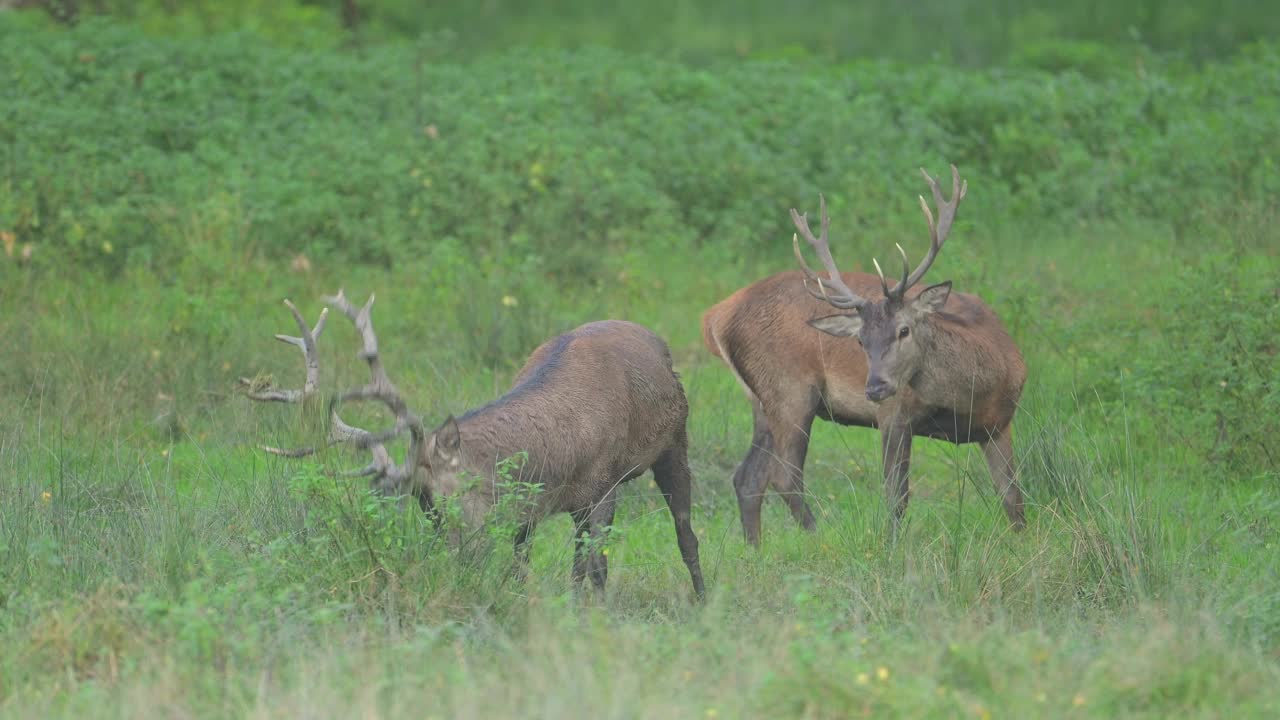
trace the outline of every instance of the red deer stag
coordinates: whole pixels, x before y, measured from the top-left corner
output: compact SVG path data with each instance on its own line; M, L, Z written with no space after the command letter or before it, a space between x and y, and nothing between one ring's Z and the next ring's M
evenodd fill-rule
M573 576L576 587L589 575L595 588L604 591L608 562L598 541L614 520L618 485L651 470L673 516L679 549L699 599L704 593L696 537L691 527L691 475L687 462L687 401L665 342L642 326L621 320L589 323L544 343L533 352L505 396L456 418L451 415L430 434L407 405L383 368L371 319L373 296L357 310L341 292L324 300L352 319L364 343L360 354L372 374L368 385L335 396L329 403L329 433L325 446L348 442L373 454L372 463L348 476L372 476L375 489L387 494L412 494L426 511L441 499L458 493L465 521L476 522L493 506L502 490L494 466L503 459L526 453L515 481L542 485L514 538L520 575L527 564L530 538L538 521L554 512L569 512L575 522ZM302 390L249 389L248 396L259 401L300 402L316 394L320 367L315 343L324 327L327 307L312 330L292 303L286 300L300 331L300 337L276 336L302 349L306 364L306 380ZM393 428L374 434L341 421L336 407L350 401L380 401L396 416ZM410 443L404 463L394 463L384 444L407 432ZM266 451L295 458L313 454L320 448L289 450L263 447ZM466 484L465 478L479 478L479 483Z
M886 490L896 530L908 503L908 467L913 435L942 439L958 444L976 442L981 446L1008 517L1017 530L1024 526L1023 498L1017 481L1011 443L1011 424L1027 373L1021 354L994 312L978 296L952 291L950 281L921 288L914 287L930 268L946 239L967 186L952 165L952 199L945 201L936 181L922 169L938 208L937 224L925 198L920 198L931 236L931 250L912 272L901 246L903 278L890 289L876 260L877 275L838 271L827 242L829 223L824 200L820 195L821 231L815 239L805 216L791 209L792 222L821 258L829 278L821 280L803 260L796 236L792 246L801 269L779 273L742 289L709 309L703 317L704 341L711 352L727 364L745 390L754 411L754 433L750 450L733 475L746 541L759 543L761 503L769 486L782 495L798 523L812 531L816 522L804 498L803 469L813 418L880 429ZM858 343L824 341L824 335L855 338ZM805 323L823 332L803 330ZM841 311L827 316L829 306Z

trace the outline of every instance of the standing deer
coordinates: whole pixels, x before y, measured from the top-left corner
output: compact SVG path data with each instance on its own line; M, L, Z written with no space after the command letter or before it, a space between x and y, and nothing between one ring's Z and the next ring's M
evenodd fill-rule
M975 442L981 446L1008 517L1015 529L1024 527L1023 498L1017 482L1011 444L1011 425L1027 373L1021 354L993 311L976 296L952 291L950 281L921 288L915 287L931 266L946 239L967 186L952 165L952 199L945 201L936 181L921 168L938 208L937 224L924 197L919 198L932 237L929 253L913 272L900 245L904 275L891 289L874 259L877 275L838 271L828 245L829 220L824 199L820 196L821 231L815 239L805 216L791 209L792 222L820 257L829 277L821 280L805 262L796 236L792 246L801 270L778 273L738 291L708 310L703 317L703 339L709 350L727 364L745 390L754 411L754 434L749 452L733 474L746 541L759 544L761 506L766 489L772 486L786 501L795 520L810 531L816 522L804 498L803 469L813 418L880 429L885 485L896 531L908 503L908 473L913 435L941 439L957 444ZM824 334L858 341L824 341ZM841 312L823 315L829 305ZM822 333L806 331L805 323Z
M687 401L665 342L643 326L623 321L592 322L548 341L534 351L504 396L456 418L451 415L429 435L392 383L382 365L370 314L375 297L358 310L340 293L325 299L354 322L364 344L360 356L370 367L371 383L339 395L330 400L328 446L346 442L371 452L374 459L364 468L344 475L373 477L374 487L383 493L414 494L425 511L443 498L458 494L465 522L478 523L503 490L494 468L498 462L525 452L526 458L514 480L543 486L526 511L514 538L519 575L528 564L529 542L537 522L552 513L567 512L573 517L575 550L572 576L576 587L589 575L596 590L604 591L608 563L600 542L614 519L618 485L651 470L673 516L679 549L699 599L704 595L697 539L691 527L691 475L687 462ZM317 393L319 369L316 341L325 326L327 307L312 330L290 300L285 300L300 330L300 337L276 336L302 349L306 364L306 381L302 390L249 389L248 396L259 401L301 402ZM396 416L393 428L376 434L347 424L336 413L344 401L380 401ZM394 463L384 443L407 432L410 442L404 463ZM269 452L294 458L314 454L319 448L291 450L263 447ZM478 484L467 485L467 478L479 478Z

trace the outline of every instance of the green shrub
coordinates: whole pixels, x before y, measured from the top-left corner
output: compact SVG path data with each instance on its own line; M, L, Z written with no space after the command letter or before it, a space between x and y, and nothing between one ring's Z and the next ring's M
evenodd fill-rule
M1275 438L1280 435L1280 347L1277 332L1280 327L1280 284L1259 260L1235 253L1207 252L1204 260L1169 279L1159 312L1165 316L1150 341L1133 345L1136 401L1151 409L1177 409L1163 433L1170 440L1196 449L1223 467L1225 477L1246 478L1257 473L1280 471L1280 453L1275 448Z
M516 46L563 47L604 46L702 62L728 57L819 57L828 59L883 58L906 61L937 57L971 66L986 66L1011 60L1084 70L1106 64L1101 45L1117 51L1157 51L1199 60L1227 56L1242 45L1280 35L1280 18L1259 0L1171 0L1159 2L1115 3L1099 0L1064 3L1047 0L915 0L908 9L893 0L861 0L857 3L799 0L783 4L761 0L652 0L643 4L598 3L585 0L487 0L483 3L404 0L97 0L84 2L44 0L64 22L101 12L136 24L154 34L194 36L231 31L248 31L279 45L328 48L336 44L416 40L426 35L448 40L448 54L462 58Z
M0 15L0 71L1 225L33 245L40 263L90 266L114 273L132 265L164 272L204 244L226 243L245 254L292 255L387 265L430 256L437 243L457 243L467 258L491 255L505 269L591 279L607 268L604 258L640 241L724 245L735 254L776 246L788 233L786 207L811 207L819 190L827 193L842 229L885 229L916 219L910 207L920 183L912 168L958 163L974 187L965 216L985 225L1000 218L1032 235L1037 228L1099 219L1146 218L1188 234L1224 204L1272 209L1280 187L1272 158L1280 152L1280 50L1265 45L1196 72L1163 65L1097 78L1038 70L959 71L944 65L826 67L802 61L765 61L701 68L609 51L516 50L467 62L427 62L411 47L383 47L356 54L275 49L242 34L184 41L154 40L122 26L87 20L70 32L39 31Z

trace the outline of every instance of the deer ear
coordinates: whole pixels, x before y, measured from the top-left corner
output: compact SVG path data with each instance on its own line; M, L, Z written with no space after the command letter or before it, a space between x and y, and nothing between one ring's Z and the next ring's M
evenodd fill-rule
M830 335L838 337L848 337L856 335L862 326L862 318L855 314L836 314L813 319L807 322L810 326Z
M951 280L925 288L912 302L912 308L920 313L931 313L942 309L949 297L952 287Z
M460 448L460 432L456 419L450 414L439 428L433 434L434 446L437 453L444 457L456 456Z

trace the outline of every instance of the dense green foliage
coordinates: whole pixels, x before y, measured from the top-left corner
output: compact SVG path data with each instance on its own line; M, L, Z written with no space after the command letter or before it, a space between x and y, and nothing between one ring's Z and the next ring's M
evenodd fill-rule
M336 3L108 3L129 26L84 14L66 30L30 14L0 13L0 684L0 715L754 717L1273 716L1280 711L1280 452L1280 206L1280 46L1264 40L1273 19L1245 2L1224 3L1214 32L1194 31L1208 4L1116 6L1117 20L1084 25L1092 4L995 3L1011 20L931 1L880 35L839 35L849 18L887 16L887 2L836 7L812 54L787 49L813 23L759 6L741 23L687 22L645 38L624 9L599 17L584 4L434 4L370 3L356 42L336 21ZM233 391L235 377L269 373L286 386L301 381L301 359L270 336L292 330L283 296L314 317L321 295L343 284L354 297L377 290L380 345L393 377L430 422L496 397L533 347L552 334L603 316L641 321L669 340L690 399L695 511L711 599L695 609L664 505L646 478L627 485L610 541L610 597L587 608L568 591L569 523L562 517L539 528L528 585L513 582L503 517L451 549L423 518L320 471L364 462L336 449L312 463L266 459L254 445L310 442L319 422L298 408L252 405ZM1030 523L1025 534L1009 534L979 451L918 441L908 527L896 543L888 537L874 432L817 423L806 473L820 531L800 533L778 502L766 504L764 548L743 546L729 476L750 441L750 409L731 376L701 347L698 313L742 285L792 265L786 209L829 198L837 256L850 267L928 242L916 202L919 164L939 173L954 160L971 185L954 234L930 275L982 296L1004 319L1032 370L1015 434ZM339 321L321 339L325 391L360 381L354 332ZM729 3L671 3L685 17L725 19ZM916 58L930 42L977 69ZM1126 12L1144 16L1143 44L1125 40ZM942 16L958 30L944 38L929 23ZM737 59L738 27L754 39ZM490 38L474 26L498 17Z
M973 179L972 216L1034 230L1069 222L1146 218L1184 235L1228 212L1271 210L1280 189L1280 50L1267 45L1195 72L1156 62L1143 71L1124 64L1097 79L1035 70L960 72L936 64L823 66L804 62L752 62L700 69L605 51L514 51L464 64L428 61L407 48L388 47L357 56L272 50L246 38L138 43L135 31L84 23L75 31L21 43L25 27L0 24L0 42L15 49L0 59L4 113L0 137L12 186L0 211L14 218L14 229L63 263L169 265L186 249L186 231L170 222L173 208L197 206L235 226L245 242L266 252L300 251L379 263L450 243L486 249L554 271L591 272L602 254L645 239L682 245L698 242L771 250L786 233L785 207L810 204L820 189L842 210L845 227L875 227L911 208L917 177L903 169L954 161Z
M375 42L413 41L427 36L451 54L465 56L518 46L555 47L598 45L698 61L721 57L814 57L830 60L885 58L913 61L936 56L968 65L1021 64L1051 67L1063 62L1101 65L1120 60L1126 51L1144 48L1197 60L1228 55L1244 44L1280 35L1280 20L1267 0L1139 0L1123 3L1095 0L1066 3L1050 0L915 0L905 6L895 0L861 0L847 3L801 0L781 4L757 0L653 0L643 3L602 3L585 0L504 0L428 2L413 0L118 0L38 0L53 9L51 16L71 20L101 13L130 20L154 34L179 37L244 29L278 44L299 47L331 47Z

